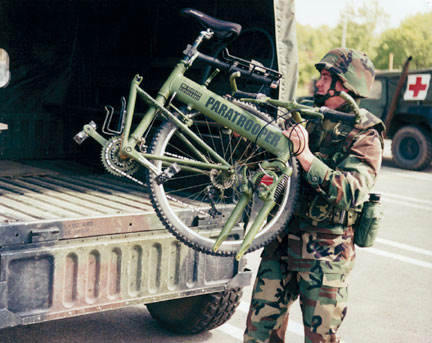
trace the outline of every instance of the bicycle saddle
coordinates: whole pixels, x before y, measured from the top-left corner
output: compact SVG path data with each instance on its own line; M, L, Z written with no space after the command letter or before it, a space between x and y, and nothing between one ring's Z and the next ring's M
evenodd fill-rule
M217 19L197 10L189 8L184 8L180 13L184 16L189 16L196 19L200 25L207 29L208 28L213 29L214 33L217 38L222 40L230 38L234 38L240 34L242 28L240 24L230 22Z

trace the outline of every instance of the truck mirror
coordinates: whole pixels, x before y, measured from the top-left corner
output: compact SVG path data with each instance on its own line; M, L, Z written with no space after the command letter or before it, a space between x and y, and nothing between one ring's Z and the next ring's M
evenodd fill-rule
M9 82L10 78L9 63L9 56L6 50L0 48L0 88L3 88L7 86Z

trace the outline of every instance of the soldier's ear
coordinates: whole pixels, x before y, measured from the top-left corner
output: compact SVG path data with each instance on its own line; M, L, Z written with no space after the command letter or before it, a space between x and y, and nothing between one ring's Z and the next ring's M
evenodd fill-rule
M9 60L9 56L6 50L0 48L0 88L3 88L7 86L10 80Z
M348 93L349 91L349 89L345 87L344 83L339 79L337 82L336 86L336 90L339 91L343 91Z

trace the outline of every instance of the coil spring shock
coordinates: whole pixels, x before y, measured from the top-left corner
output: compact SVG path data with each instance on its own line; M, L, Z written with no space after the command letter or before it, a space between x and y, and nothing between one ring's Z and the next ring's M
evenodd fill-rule
M274 193L274 201L277 201L282 194L287 184L289 177L288 175L284 175L283 178L283 179L277 186ZM261 181L265 175L263 175L257 179L255 185L255 189L257 189L261 183Z
M283 179L277 186L275 191L275 195L274 200L277 201L282 194L284 190L286 187L289 177L288 175L284 175L283 178Z

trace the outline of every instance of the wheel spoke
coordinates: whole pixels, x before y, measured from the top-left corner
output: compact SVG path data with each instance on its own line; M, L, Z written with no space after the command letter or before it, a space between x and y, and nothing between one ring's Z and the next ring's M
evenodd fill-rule
M206 253L225 256L236 254L242 245L243 236L251 226L266 201L270 195L277 205L270 211L270 206L265 215L261 215L262 226L256 226L259 230L248 251L253 251L265 245L279 233L291 216L297 191L298 179L296 164L292 164L293 173L287 186L278 193L275 188L278 183L268 186L259 186L259 180L265 172L261 165L268 165L263 161L271 161L275 158L254 143L246 140L222 126L197 114L193 119L194 123L190 126L191 130L219 155L232 165L231 170L221 170L218 164L205 175L194 172L188 169L182 169L159 186L153 179L148 179L151 198L157 212L167 228L182 241L188 245ZM209 163L215 163L209 153L193 142L185 144L176 133L177 129L173 123L167 122L160 127L150 147L150 153L160 156L167 156L196 161L197 154L190 150L196 148L207 158ZM227 241L221 243L218 251L213 251L215 238L208 238L209 230L215 230L211 237L217 237L233 211L237 211L227 228L234 228ZM258 191L260 187L270 187L271 191L262 193L263 200L259 199ZM277 168L270 172L277 176L275 181L280 180L283 172ZM160 167L163 162L154 159L156 166ZM243 205L235 207L240 200ZM191 210L190 215L185 209Z

